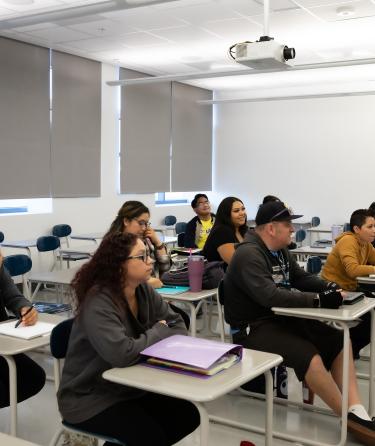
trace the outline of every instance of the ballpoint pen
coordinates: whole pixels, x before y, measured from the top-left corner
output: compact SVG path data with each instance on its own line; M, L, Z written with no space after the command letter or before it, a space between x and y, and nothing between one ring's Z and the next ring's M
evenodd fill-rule
M31 312L34 307L35 306L31 306L24 314L20 316L19 320L16 322L15 327L16 329L21 324L23 317L27 315L27 314Z

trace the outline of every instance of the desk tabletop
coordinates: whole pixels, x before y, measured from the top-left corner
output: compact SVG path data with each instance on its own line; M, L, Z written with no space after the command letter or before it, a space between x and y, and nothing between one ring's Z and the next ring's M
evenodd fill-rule
M258 376L268 370L274 367L282 362L282 357L274 354L258 351L243 349L243 357L241 361L228 369L208 378L201 378L144 366L139 364L129 367L111 369L103 373L103 378L116 383L158 393L187 400L199 402L204 402L211 401L237 388L246 382Z
M170 236L162 235L160 238L161 241L166 244L172 244L177 243L177 237L175 236Z
M213 288L215 289L206 290L202 290L197 292L187 291L183 293L179 294L166 294L160 293L161 296L165 299L167 299L177 301L186 301L184 302L191 301L197 301L208 298L208 297L215 296L217 292L217 288ZM158 292L158 288L154 290Z
M325 227L321 227L318 226L316 227L307 228L306 230L307 232L318 233L332 233L332 228Z
M357 319L375 307L375 298L366 298L365 298L352 305L344 305L337 309L313 308L294 308L272 307L272 310L275 314L289 316L299 316L302 318L316 319L330 321L352 321Z
M85 240L89 240L94 241L99 240L103 238L105 234L104 232L94 232L96 233L78 234L74 234L69 237L72 239Z
M31 339L27 340L4 335L0 335L0 355L13 355L25 352L41 347L48 345L50 341L50 335L41 336ZM42 313L39 313L39 320L46 322L57 324L64 320L64 318L60 316Z
M375 285L375 275L374 277L364 276L360 276L356 278L358 282L358 283L371 284Z
M32 282L36 282L53 284L62 285L69 285L76 273L79 269L79 267L75 267L77 268L73 268L51 271L53 272L44 272L34 273L29 276L29 280Z
M95 243L90 245L83 245L67 247L60 248L60 253L63 254L79 254L88 255L92 256L95 252L98 247Z
M324 247L319 247L303 246L289 251L293 254L318 255L323 255L328 256L332 250L332 246Z
M27 248L36 247L36 239L30 239L32 240L28 240L8 241L4 241L0 244L4 247L17 248Z
M4 446L38 446L37 444L12 436L5 434L0 432L0 444Z

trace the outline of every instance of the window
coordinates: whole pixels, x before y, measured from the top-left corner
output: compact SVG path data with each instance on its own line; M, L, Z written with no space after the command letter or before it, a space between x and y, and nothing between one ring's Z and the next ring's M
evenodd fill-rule
M40 199L18 199L4 200L0 200L0 215L12 215L27 214L31 214L52 213L52 198L42 198Z
M212 192L202 191L194 192L159 192L155 194L155 204L158 205L185 205L189 204L197 193L204 193L208 195Z

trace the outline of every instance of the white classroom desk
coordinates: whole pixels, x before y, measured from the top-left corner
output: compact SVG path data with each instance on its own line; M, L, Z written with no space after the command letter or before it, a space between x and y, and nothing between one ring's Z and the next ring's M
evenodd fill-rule
M296 255L297 257L298 258L310 256L328 256L332 250L332 246L324 247L319 247L303 246L290 250L290 253Z
M61 247L59 251L61 256L65 254L70 254L85 255L92 256L95 252L98 246L96 244L92 244L90 245L83 245L67 247Z
M305 230L310 233L330 233L330 234L332 233L332 229L327 227L323 227L318 226L314 227L308 228Z
M115 383L190 401L196 406L200 414L200 446L208 446L209 434L209 415L204 403L214 400L226 394L259 375L265 374L266 380L266 422L265 433L267 446L272 446L273 391L273 380L270 370L282 362L281 356L269 353L244 349L242 360L228 369L206 379L143 366L139 364L129 367L111 369L103 373L103 378ZM230 425L230 421L225 423Z
M172 231L173 234L175 234L175 225L158 225L154 226L151 226L152 229L157 232L161 232L165 237L167 235L168 231Z
M0 335L0 355L7 361L9 368L9 385L10 407L10 432L12 436L16 436L17 432L17 382L16 365L13 356L17 354L24 353L50 344L50 335L41 336L28 340L2 335ZM39 313L39 320L57 324L64 319L60 316Z
M104 232L96 232L94 233L78 234L74 234L70 236L71 239L78 240L92 241L96 244L98 244L98 241L102 239L104 239L103 238L105 234Z
M375 277L364 276L360 276L356 278L357 282L360 283L365 284L369 284L374 285L374 289L375 287Z
M30 442L13 436L10 436L6 434L0 432L0 445L5 446L40 446L38 445Z
M348 393L349 373L349 355L350 343L349 326L350 322L357 320L365 313L370 312L371 318L370 364L369 389L369 413L370 417L374 416L375 392L374 384L375 376L375 299L365 298L364 299L352 305L344 305L338 309L310 308L289 308L273 307L272 310L278 315L325 321L332 321L338 324L343 330L343 353L343 386L342 393L343 397L342 404L341 435L338 446L342 446L346 444L347 432ZM304 438L276 433L278 437L303 444L319 446L324 443Z
M51 271L49 272L39 272L31 274L28 279L30 283L36 283L56 285L58 288L58 296L61 297L62 293L64 287L68 287L73 279L76 273L81 267L71 268ZM32 302L34 298L36 293L36 289L30 298ZM62 302L62 299L59 300Z
M202 290L198 292L193 292L189 291L179 294L174 295L168 294L159 293L164 300L178 302L182 302L188 306L190 310L190 330L191 336L196 337L196 324L197 314L200 308L204 305L205 307L203 312L205 325L207 324L207 310L206 299L213 297L215 298L217 303L219 323L220 329L220 337L222 342L224 342L224 326L221 308L218 295L218 290L219 289L215 288L210 290ZM158 288L154 290L158 292ZM197 303L196 307L193 303Z
M28 253L28 254L31 258L31 249L29 248L33 248L37 246L36 241L36 239L32 239L30 240L7 241L3 241L1 244L2 247L14 248L19 249L25 249Z

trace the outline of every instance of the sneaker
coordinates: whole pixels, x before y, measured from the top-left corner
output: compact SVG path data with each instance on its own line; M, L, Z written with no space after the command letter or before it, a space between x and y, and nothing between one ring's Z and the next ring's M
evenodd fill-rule
M348 415L348 431L355 435L358 440L363 444L370 446L375 446L375 422L374 418L371 420L365 420L361 418L350 412Z

